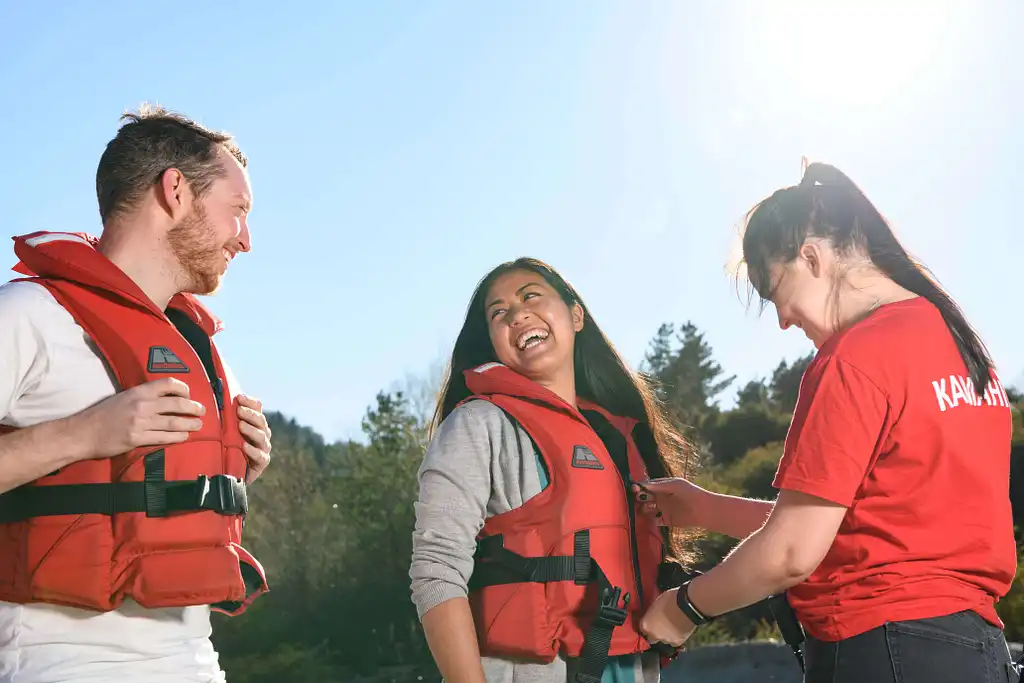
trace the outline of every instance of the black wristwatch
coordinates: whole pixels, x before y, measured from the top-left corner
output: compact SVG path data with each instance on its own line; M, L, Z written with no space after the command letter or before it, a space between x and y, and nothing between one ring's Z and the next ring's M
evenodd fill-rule
M676 598L677 605L687 618L697 626L705 625L712 621L717 617L708 617L698 610L691 601L688 594L689 580L679 586Z

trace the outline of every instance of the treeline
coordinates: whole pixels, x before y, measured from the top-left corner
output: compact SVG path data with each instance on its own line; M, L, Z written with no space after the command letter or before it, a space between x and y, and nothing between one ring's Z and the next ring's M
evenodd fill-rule
M416 475L425 447L430 387L422 382L403 391L380 392L362 420L365 442L326 443L318 433L280 414L271 414L275 463L252 489L245 544L266 567L272 590L240 618L215 617L214 640L231 683L339 683L366 678L397 683L438 680L410 596L408 572L417 488ZM699 466L689 476L705 487L740 495L773 499L778 493L771 485L798 393L800 377L813 355L781 362L766 376L738 388L736 407L723 411L718 398L736 382L715 362L711 348L695 325L663 325L652 340L641 369L657 380L664 401L699 453ZM690 644L778 637L777 633L759 610L754 607L728 616L697 632ZM1014 519L1024 522L1024 427L1019 409L1014 415L1013 485ZM999 605L1011 640L1024 640L1024 591L1017 588ZM698 539L696 567L704 570L721 560L735 542L712 534ZM1022 396L1011 391L1013 400L1022 405Z

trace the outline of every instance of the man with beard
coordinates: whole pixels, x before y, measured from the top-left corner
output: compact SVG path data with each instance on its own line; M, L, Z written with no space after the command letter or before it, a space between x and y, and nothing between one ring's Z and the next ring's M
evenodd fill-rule
M234 451L245 481L251 484L270 462L270 432L259 401L239 394L230 373L210 347L187 357L183 338L175 336L179 357L197 359L188 368L161 343L156 366L150 354L149 373L167 372L177 359L184 374L151 375L157 378L122 390L94 340L43 279L31 278L0 285L0 499L39 487L36 482L82 467L162 448L179 457L167 456L167 481L182 462L174 448L193 437L216 442L231 428L238 439ZM103 230L98 241L80 233L40 233L17 239L23 264L33 249L78 248L70 267L103 272L152 314L150 319L173 335L174 307L193 312L212 334L218 325L193 296L215 293L233 257L251 248L247 219L252 203L246 159L229 135L213 132L187 118L154 106L130 115L101 156L95 181ZM43 579L47 555L60 554L65 534L52 540L54 524L83 535L90 519L107 534L113 524L98 514L33 513L28 523L11 523L0 504L0 683L225 681L211 642L211 604L143 608L127 589L112 609L74 607L71 600L51 599L39 586ZM118 550L115 536L112 549L85 548L87 556L64 568L63 576L83 575ZM214 515L205 508L190 518L204 524L239 524L244 511ZM37 565L29 567L35 534L50 543ZM263 576L256 562L235 543L225 543L223 550L242 563L248 557ZM240 581L237 561L228 579ZM209 404L195 400L199 385ZM210 391L224 375L227 387ZM149 590L140 576L134 590ZM84 287L83 298L96 294ZM192 348L197 343L182 331Z

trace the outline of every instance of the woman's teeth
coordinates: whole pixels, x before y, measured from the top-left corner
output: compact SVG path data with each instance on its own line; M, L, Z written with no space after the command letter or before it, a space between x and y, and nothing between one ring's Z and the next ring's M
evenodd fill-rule
M542 343L547 339L549 335L547 331L542 329L532 329L526 331L518 337L516 344L520 350L526 350L534 347Z

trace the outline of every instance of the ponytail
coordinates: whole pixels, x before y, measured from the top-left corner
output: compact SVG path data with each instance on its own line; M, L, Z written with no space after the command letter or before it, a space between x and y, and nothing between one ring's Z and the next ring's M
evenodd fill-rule
M966 366L977 393L983 394L992 378L992 359L977 333L968 322L964 312L939 285L925 266L907 254L879 210L870 202L858 186L844 173L835 167L825 164L815 163L808 166L800 183L800 188L811 195L811 230L819 221L830 225L824 229L850 230L844 237L848 247L858 242L865 247L871 262L902 288L925 298L938 308Z
M770 261L788 262L795 258L800 247L809 235L827 238L837 251L864 250L875 267L901 287L926 299L939 310L952 336L978 395L983 395L992 379L993 362L980 337L967 321L960 307L938 283L926 267L908 254L891 230L883 216L854 182L836 167L821 163L808 164L799 186L782 189L756 207L749 216L743 240L744 259L752 283L764 299Z

